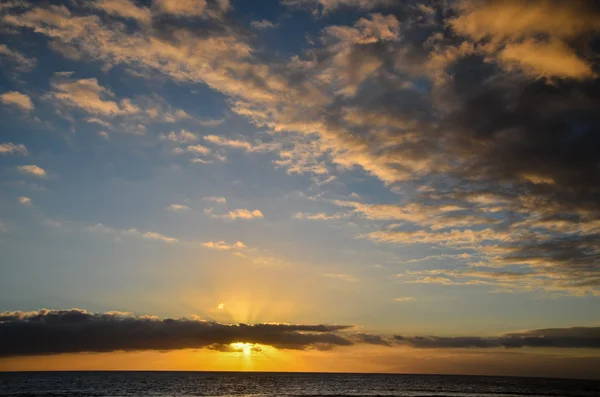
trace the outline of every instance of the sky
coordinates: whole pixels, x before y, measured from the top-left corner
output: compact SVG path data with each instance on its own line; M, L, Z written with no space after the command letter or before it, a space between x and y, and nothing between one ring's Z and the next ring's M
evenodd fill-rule
M113 369L267 370L487 374L599 378L600 352L600 8L592 1L378 0L74 0L50 2L9 0L0 2L0 370Z

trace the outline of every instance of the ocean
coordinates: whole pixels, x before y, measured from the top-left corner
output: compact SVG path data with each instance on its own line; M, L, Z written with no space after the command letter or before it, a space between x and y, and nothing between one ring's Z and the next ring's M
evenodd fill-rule
M55 397L96 396L326 396L497 396L503 397L520 396L600 396L600 381L532 378L437 375L355 374L287 373L208 372L17 372L0 373L0 396L51 396Z

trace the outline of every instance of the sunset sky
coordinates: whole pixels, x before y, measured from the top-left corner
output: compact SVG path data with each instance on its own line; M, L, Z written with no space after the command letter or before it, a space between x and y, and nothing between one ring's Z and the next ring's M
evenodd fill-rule
M594 1L374 0L93 0L38 1L8 0L0 2L0 370L113 369L259 370L440 373L600 377L600 147L600 7Z

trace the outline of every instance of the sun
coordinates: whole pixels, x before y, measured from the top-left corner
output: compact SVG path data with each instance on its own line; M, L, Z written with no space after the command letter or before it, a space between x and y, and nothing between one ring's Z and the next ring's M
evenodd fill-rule
M249 343L243 343L240 342L236 343L232 343L231 346L237 350L241 350L244 356L247 357L251 356L252 352L253 344Z

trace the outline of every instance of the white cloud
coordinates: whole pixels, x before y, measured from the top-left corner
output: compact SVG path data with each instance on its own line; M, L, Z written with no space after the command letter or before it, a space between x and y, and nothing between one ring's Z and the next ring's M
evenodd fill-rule
M323 14L326 14L340 7L350 7L368 10L380 6L388 6L394 4L396 0L283 0L282 4L287 6L298 7L311 7L315 11L320 8Z
M0 155L9 154L14 154L27 155L28 153L27 149L26 149L25 145L21 144L5 143L1 144L0 145Z
M217 197L213 196L209 197L206 197L202 200L209 201L221 204L226 204L227 202L226 198L224 197Z
M49 93L49 97L68 107L77 108L91 114L99 115L109 117L139 113L141 109L133 104L129 98L122 99L119 103L107 98L112 98L115 96L113 92L99 84L96 78L89 78L76 80L70 79L71 73L56 73L51 83L53 91Z
M152 240L156 240L167 243L178 243L179 241L175 238L169 237L159 233L153 232L139 232L135 229L129 229L128 232L130 232L134 234L138 234L143 238Z
M411 296L408 296L404 297L398 297L393 300L396 302L411 302L417 300L413 297Z
M245 244L239 241L233 244L228 244L223 241L210 241L208 242L202 243L202 246L207 248L219 250L237 250L244 249L248 248Z
M32 199L28 197L22 196L18 198L18 202L23 205L31 205Z
M112 228L99 223L93 226L88 227L88 231L94 233L98 233L109 234L114 236L120 239L124 237L134 237L142 239L151 240L171 244L179 243L180 241L178 239L161 234L161 233L149 231L145 232L139 231L135 228L131 228L126 230L121 230Z
M264 19L263 20L251 21L251 26L257 29L262 30L274 28L278 27L279 25L278 23L274 23L268 20Z
M180 204L172 204L166 208L171 211L183 211L191 209L186 205Z
M189 152L199 154L206 155L210 153L210 149L202 145L198 144L199 145L191 145L186 147L186 151Z
M112 130L113 128L112 124L111 124L108 122L95 117L90 117L85 119L87 123L93 124L97 124L105 127Z
M0 95L0 101L6 105L13 105L18 107L25 111L30 111L35 108L30 98L28 95L15 91L10 91Z
M348 214L338 214L316 213L306 213L298 212L295 216L296 219L317 220L337 220L345 218L349 217L348 216Z
M214 214L212 208L204 210L205 214L206 214L214 218L230 219L234 220L239 219L249 220L262 218L264 217L263 213L259 210L253 210L251 211L247 209L237 209L230 211L226 214Z
M199 158L194 158L190 160L193 164L211 164L212 162L213 161L207 160L206 160Z
M18 170L23 173L28 174L39 177L43 177L46 176L46 171L42 168L36 165L23 165L25 166L20 166L19 165Z
M222 118L220 119L205 119L197 120L198 124L199 124L206 127L216 127L224 123L226 119Z
M103 138L107 140L109 139L109 134L105 131L98 131L97 134Z
M179 143L185 143L194 142L198 140L198 136L194 133L183 129L178 132L172 131L167 134L161 134L160 139L174 142Z
M252 143L242 140L232 139L220 136L212 135L208 135L203 137L204 140L211 143L215 145L233 148L236 149L241 149L250 152L263 152L276 150L280 148L280 145L276 143Z

